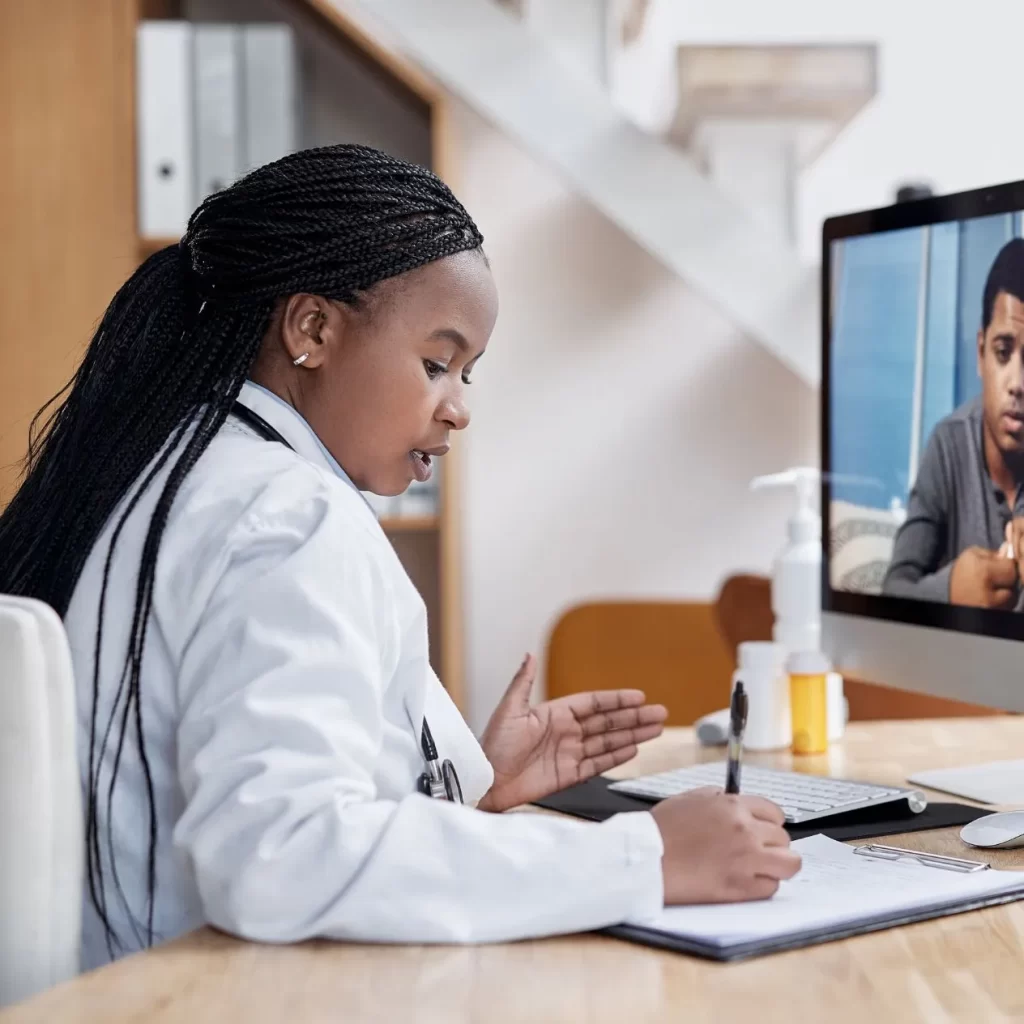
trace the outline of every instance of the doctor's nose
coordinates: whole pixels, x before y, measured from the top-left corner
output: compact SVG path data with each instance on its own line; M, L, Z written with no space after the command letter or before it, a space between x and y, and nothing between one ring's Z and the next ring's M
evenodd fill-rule
M453 430L463 430L468 426L471 418L469 410L461 395L446 399L439 407L437 418L448 424Z

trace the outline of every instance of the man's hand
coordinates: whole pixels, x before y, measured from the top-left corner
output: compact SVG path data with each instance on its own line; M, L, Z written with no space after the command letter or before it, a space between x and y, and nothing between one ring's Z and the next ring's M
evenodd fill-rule
M1016 517L1007 524L1004 544L1000 551L1007 557L1013 559L1017 566L1018 580L1024 580L1024 517Z
M636 753L638 744L661 734L668 711L661 705L645 705L643 692L634 689L576 694L531 706L530 695L537 668L533 656L528 654L485 730L481 744L495 774L494 784L478 805L482 810L499 811L533 801L630 760Z
M985 608L1006 608L1014 601L1018 574L1018 561L980 547L971 547L962 552L953 565L950 577L950 600L951 604ZM1015 546L1015 555L1019 553Z

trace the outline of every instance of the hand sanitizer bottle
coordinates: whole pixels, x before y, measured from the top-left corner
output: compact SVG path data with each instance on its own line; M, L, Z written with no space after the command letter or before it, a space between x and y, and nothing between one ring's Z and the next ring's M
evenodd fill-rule
M787 525L787 542L774 561L772 573L772 608L774 616L773 640L784 647L788 653L820 651L821 625L821 518L815 507L815 497L819 487L820 473L816 467L796 467L781 473L755 478L750 485L753 490L782 486L796 488L797 506ZM828 675L829 705L830 709L828 731L830 740L841 738L845 725L845 706L842 694L842 677L831 671Z

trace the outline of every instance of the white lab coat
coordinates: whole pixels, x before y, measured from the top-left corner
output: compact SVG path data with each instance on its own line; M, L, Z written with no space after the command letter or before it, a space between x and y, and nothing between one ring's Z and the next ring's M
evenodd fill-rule
M313 937L390 942L487 942L584 930L651 915L662 906L661 837L647 813L621 815L600 825L538 815L490 814L420 795L415 783L424 766L418 739L425 712L440 754L455 763L468 805L480 800L492 782L492 771L479 745L429 666L425 607L371 511L301 416L274 395L247 383L240 398L287 438L296 451L262 439L232 417L184 481L163 534L143 663L141 709L157 809L155 937L165 941L206 923L251 939L285 943ZM132 729L122 756L111 816L106 795L117 744L115 727L100 773L100 854L107 867L107 910L129 951L138 948L127 908L144 922L149 825L144 777ZM129 517L112 561L104 616L98 730L106 727L124 661L141 547L166 469ZM78 690L80 755L84 781L88 772L96 612L104 566L117 513L102 534L84 568L66 617ZM85 889L82 966L89 968L109 960L103 930ZM122 900L110 875L105 835L112 824Z

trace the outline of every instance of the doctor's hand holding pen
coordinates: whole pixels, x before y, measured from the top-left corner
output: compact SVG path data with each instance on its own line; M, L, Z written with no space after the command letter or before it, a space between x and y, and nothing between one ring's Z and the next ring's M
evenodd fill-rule
M664 901L666 905L728 902L765 899L773 895L782 881L793 877L800 869L801 859L790 847L790 837L783 826L784 816L780 808L763 798L724 793L714 787L691 791L658 803L651 812L661 831L664 847L662 866L664 882Z
M481 743L494 771L494 784L478 805L480 810L499 811L533 801L631 760L639 744L661 734L668 711L661 705L647 705L642 691L628 689L577 694L531 706L530 696L536 673L536 660L528 654L485 730ZM782 810L767 800L707 788L661 801L651 812L663 837L664 851L662 864L666 904L720 902L768 898L775 892L780 881L796 875L801 858L791 850Z

